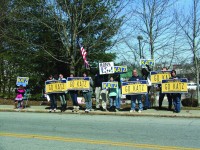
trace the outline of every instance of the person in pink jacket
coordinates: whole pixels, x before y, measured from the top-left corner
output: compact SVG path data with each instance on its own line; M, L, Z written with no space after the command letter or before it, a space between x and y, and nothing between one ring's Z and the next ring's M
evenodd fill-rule
M16 89L15 93L16 91L15 104L15 108L19 108L23 109L23 98L25 91L24 87L21 85Z

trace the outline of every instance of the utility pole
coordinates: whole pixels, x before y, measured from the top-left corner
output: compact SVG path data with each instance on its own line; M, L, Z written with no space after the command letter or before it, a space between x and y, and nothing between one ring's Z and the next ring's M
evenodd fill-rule
M142 57L142 53L141 44L141 40L143 40L143 37L141 35L137 36L137 37L139 44L139 48L140 56L140 60Z

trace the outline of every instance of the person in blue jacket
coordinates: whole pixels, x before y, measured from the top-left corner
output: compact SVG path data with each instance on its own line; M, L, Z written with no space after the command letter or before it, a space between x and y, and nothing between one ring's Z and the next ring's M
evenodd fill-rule
M142 99L142 95L141 94L137 94L135 95L131 95L131 108L130 112L135 112L136 100L137 98L138 104L139 109L138 112L141 113L143 109ZM132 77L128 80L131 81L136 81L143 80L143 78L139 76L138 77L138 73L136 69L135 68L132 72Z

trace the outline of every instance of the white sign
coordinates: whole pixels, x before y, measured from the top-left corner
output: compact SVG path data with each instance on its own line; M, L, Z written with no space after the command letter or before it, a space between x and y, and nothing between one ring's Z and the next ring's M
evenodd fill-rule
M99 63L99 73L102 74L113 74L114 72L114 62L102 62L104 63Z

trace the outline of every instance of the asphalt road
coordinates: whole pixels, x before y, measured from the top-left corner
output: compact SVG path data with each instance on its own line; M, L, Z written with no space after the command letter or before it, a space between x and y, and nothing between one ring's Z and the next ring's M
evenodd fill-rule
M82 149L91 150L102 150L109 149L113 150L130 149L178 149L183 150L196 149L200 149L200 119L152 117L114 116L104 115L106 116L98 115L60 114L56 113L35 113L13 112L0 112L0 150L43 150L78 150Z

